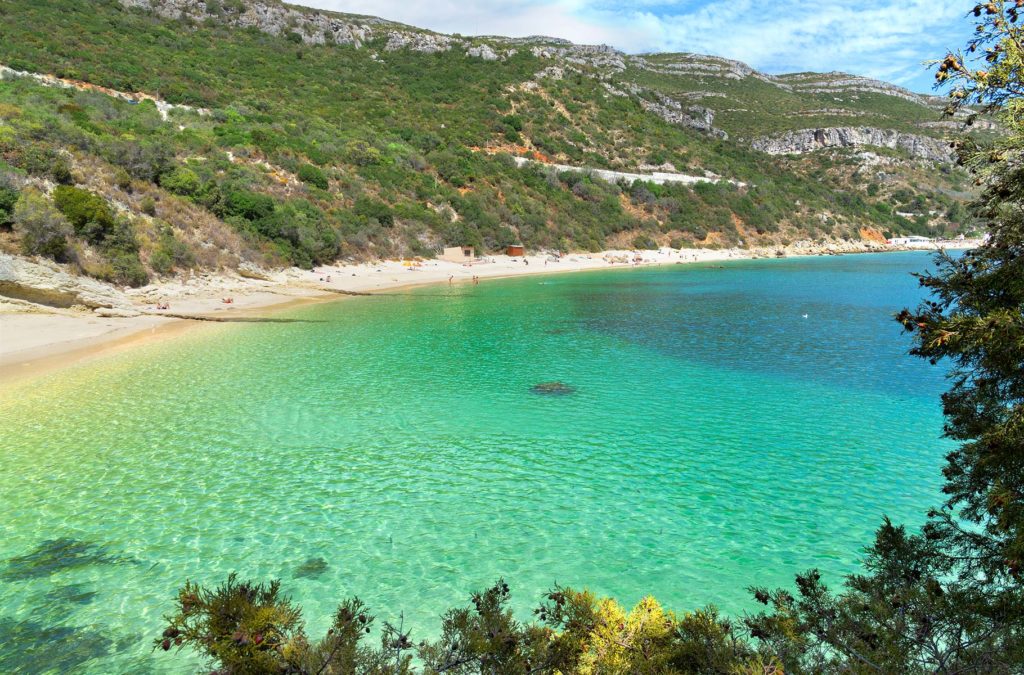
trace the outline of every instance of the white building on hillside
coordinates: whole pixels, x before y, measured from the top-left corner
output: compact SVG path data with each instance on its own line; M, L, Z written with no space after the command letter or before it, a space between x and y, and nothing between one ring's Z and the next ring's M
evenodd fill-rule
M933 242L931 238L915 235L909 235L911 236L899 237L895 237L888 240L888 243L892 245L912 245L929 244Z

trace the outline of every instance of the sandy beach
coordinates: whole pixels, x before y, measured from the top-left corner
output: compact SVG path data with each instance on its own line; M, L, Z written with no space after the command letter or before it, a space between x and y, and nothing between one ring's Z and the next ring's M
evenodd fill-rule
M530 255L525 257L487 256L470 264L438 260L394 261L318 267L312 271L293 269L270 273L262 277L203 274L125 291L132 304L131 316L104 316L102 312L57 308L0 297L0 380L32 376L119 349L127 348L143 340L163 338L211 321L231 321L264 316L293 304L336 300L351 296L383 293L406 287L434 284L465 284L499 278L591 270L624 269L655 265L706 263L776 256L776 250L726 249L663 249L659 251L611 251L566 255L559 259L545 255ZM786 256L824 255L835 251L808 247L806 251L787 249ZM875 246L841 251L864 252L907 249Z

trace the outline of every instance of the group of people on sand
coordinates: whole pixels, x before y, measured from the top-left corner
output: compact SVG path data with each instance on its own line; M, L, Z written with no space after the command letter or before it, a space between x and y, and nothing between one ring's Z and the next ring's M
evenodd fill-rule
M157 310L169 310L170 306L169 302L165 301L160 301L156 303L155 308ZM230 296L222 298L221 302L224 304L234 304L234 298Z

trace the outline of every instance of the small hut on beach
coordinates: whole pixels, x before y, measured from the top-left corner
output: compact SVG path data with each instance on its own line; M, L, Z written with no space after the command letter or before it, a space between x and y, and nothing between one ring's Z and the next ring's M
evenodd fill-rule
M521 257L525 255L525 250L523 245L519 244L514 244L508 246L506 250L506 255L513 257Z
M475 259L475 254L474 247L470 246L458 246L454 247L448 247L444 248L442 253L439 257L441 260L460 263L471 262Z

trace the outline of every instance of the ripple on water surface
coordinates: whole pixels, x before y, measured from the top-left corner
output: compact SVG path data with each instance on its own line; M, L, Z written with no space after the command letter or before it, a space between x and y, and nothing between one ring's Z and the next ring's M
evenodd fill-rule
M410 297L364 298L290 311L315 323L214 326L14 387L0 393L0 505L0 670L17 670L31 652L58 670L165 670L181 662L151 653L151 642L178 586L187 578L214 584L231 571L259 578L279 577L304 608L311 630L320 632L339 598L358 593L386 621L402 610L416 637L433 636L441 612L502 574L511 584L517 609L525 612L553 582L587 586L631 604L647 592L681 610L712 602L733 613L749 607L745 586L787 584L794 572L816 565L832 580L851 570L883 514L916 521L938 499L941 372L905 355L908 344L890 314L920 297L910 273L927 267L926 255L902 254L583 274L425 289ZM530 389L541 383L563 383L562 395L539 395Z

